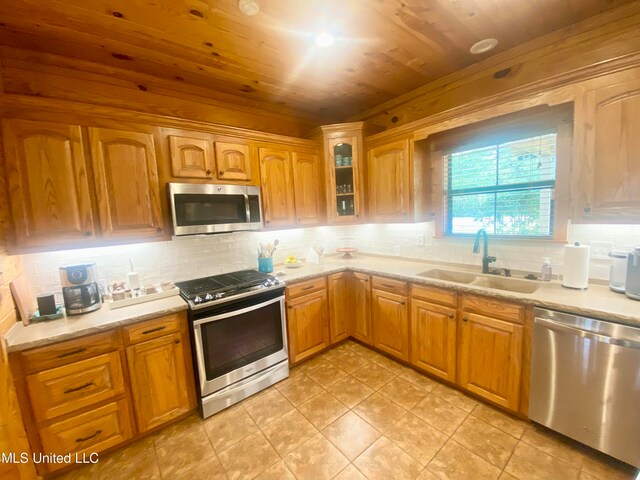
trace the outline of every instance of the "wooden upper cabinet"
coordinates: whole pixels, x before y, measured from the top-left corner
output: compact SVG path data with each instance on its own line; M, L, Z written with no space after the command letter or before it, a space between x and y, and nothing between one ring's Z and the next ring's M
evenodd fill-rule
M411 209L411 168L410 164L411 158L409 140L402 140L382 146L369 149L367 163L369 219L375 221L404 221L410 219Z
M524 327L518 324L482 315L461 311L459 355L459 383L462 387L499 405L514 411L518 410L520 395Z
M408 300L406 296L399 295L376 289L372 289L372 345L394 356L409 362L409 331Z
M172 173L174 177L185 178L200 178L209 179L214 177L213 168L214 156L212 142L208 139L169 135L169 142Z
M314 225L321 224L323 220L322 208L324 207L322 185L320 181L319 154L316 152L312 153L300 152L292 152L292 169L293 187L296 221L296 225Z
M186 365L187 357L183 350L184 341L188 341L179 333L174 333L127 347L127 353L135 411L139 431L143 432L162 424L189 411L191 407L188 391L190 387L186 371Z
M228 143L216 142L215 145L217 176L219 180L240 181L250 181L252 178L251 165L249 150L249 146L235 143Z
M347 272L341 272L328 276L329 311L330 329L330 339L332 344L342 340L348 337L350 333L348 326L352 315L353 308L351 296L350 281L350 274Z
M264 213L264 222L267 227L288 226L295 224L295 208L291 181L292 181L290 152L286 150L259 148L259 155L262 193L262 201Z
M98 204L98 209L103 236L111 238L128 238L161 236L163 231L156 160L153 137L150 133L124 131L101 128L89 128L90 141Z
M456 377L456 309L434 304L412 298L411 303L411 363L417 367L446 380L454 382Z
M3 121L3 137L7 177L15 239L17 247L39 247L78 243L96 238L89 191L88 174L80 126L57 123L37 122L11 119Z
M353 296L351 300L353 307L353 315L350 330L353 337L367 344L371 344L371 281L369 275L353 272L351 276L351 284Z
M640 223L640 80L633 80L586 92L584 105L577 104L576 110L578 118L576 120L577 154L573 161L574 177L576 181L573 185L573 219L587 223Z

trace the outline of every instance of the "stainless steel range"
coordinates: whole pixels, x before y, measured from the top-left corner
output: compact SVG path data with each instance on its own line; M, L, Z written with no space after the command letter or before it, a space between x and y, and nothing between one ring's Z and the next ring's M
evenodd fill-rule
M189 317L192 328L193 348L203 417L208 417L289 376L284 299L284 282L275 277L252 270L245 270L236 272L175 283L189 306Z

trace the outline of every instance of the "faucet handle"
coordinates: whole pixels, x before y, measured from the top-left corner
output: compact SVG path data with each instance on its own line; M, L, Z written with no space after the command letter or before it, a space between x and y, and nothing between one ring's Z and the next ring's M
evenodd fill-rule
M494 256L487 256L486 259L488 263L492 263L496 261L498 259Z

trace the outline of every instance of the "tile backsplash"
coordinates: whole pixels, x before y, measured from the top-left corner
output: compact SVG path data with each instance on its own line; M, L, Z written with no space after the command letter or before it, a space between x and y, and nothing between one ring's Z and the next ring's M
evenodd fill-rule
M356 246L361 252L481 266L481 256L472 252L473 239L435 239L433 222L411 224L396 224L319 227L263 232L241 232L208 236L176 238L172 241L41 253L22 256L24 270L35 295L54 292L61 300L58 267L65 265L93 261L97 264L100 278L108 281L125 280L131 258L139 274L143 285L169 280L178 281L242 269L256 267L256 245L279 238L280 244L274 256L275 263L281 263L289 255L304 257L316 239L325 244L329 253L341 246ZM605 254L612 249L629 249L640 244L640 225L569 225L569 241L592 245L590 275L594 279L608 279L609 262ZM541 257L551 257L554 273L562 274L562 244L552 242L489 240L490 254L499 259L491 266L538 273L542 262ZM424 235L424 246L418 246L418 235Z

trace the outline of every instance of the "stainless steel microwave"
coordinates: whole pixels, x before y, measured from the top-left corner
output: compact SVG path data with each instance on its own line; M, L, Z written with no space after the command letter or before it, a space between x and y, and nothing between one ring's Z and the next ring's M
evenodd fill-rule
M174 232L175 236L217 233L245 230L258 230L262 228L260 188L255 186L200 184L170 183L168 187L173 220Z

